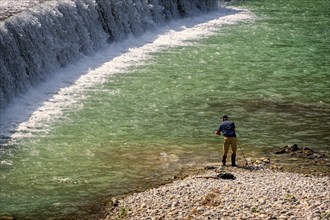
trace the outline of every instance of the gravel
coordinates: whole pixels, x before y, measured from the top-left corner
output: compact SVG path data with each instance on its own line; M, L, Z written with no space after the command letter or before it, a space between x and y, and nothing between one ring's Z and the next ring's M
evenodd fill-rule
M330 176L317 176L295 173L279 172L266 169L256 170L250 170L239 168L226 167L226 171L222 170L209 170L198 176L191 176L160 187L147 190L147 191L127 196L123 199L119 200L113 199L112 204L109 208L105 220L116 219L229 219L283 219L292 220L296 219L317 220L330 220ZM236 178L235 180L229 180L216 178L219 172L224 172L233 174Z

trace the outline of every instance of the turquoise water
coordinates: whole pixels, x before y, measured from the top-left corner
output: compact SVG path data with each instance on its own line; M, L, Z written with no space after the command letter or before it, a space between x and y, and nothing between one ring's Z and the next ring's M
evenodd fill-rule
M285 1L265 0L244 2L240 3L242 7L252 10L257 16L256 20L222 27L215 36L200 40L191 46L177 47L153 55L151 60L145 65L133 68L125 73L112 76L86 94L87 98L80 109L69 109L64 120L58 120L48 135L43 135L24 139L7 149L2 159L13 161L12 166L1 166L1 213L9 213L21 219L38 217L59 219L78 218L90 218L99 207L95 205L110 196L143 189L166 181L186 167L191 167L201 163L219 161L221 150L221 140L213 135L222 114L227 114L235 121L238 131L238 139L248 157L268 156L271 147L297 143L299 145L313 147L320 151L329 153L330 133L330 77L329 54L330 50L329 27L329 1ZM244 162L242 156L238 155L239 164Z

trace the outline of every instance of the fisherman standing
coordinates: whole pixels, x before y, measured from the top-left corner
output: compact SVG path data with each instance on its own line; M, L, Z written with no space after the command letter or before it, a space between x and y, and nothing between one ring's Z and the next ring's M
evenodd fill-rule
M223 155L222 162L224 167L226 164L226 160L229 149L230 145L231 146L232 152L231 158L232 166L236 166L236 160L237 142L236 137L235 126L234 122L230 121L228 116L227 115L223 115L221 124L220 124L218 128L215 132L216 135L221 135L221 131L224 137L223 151Z

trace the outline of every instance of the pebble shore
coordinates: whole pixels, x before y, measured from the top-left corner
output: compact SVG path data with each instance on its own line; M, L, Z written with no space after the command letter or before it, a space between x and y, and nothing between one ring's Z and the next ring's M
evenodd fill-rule
M220 169L206 170L201 174L191 176L157 188L150 189L144 192L132 194L122 199L113 198L111 207L109 206L108 213L104 220L121 219L144 219L157 220L164 219L169 220L178 219L219 219L223 220L236 219L261 219L296 220L300 219L309 220L330 220L330 176L316 176L303 174L273 171L268 169L255 169L226 167ZM236 179L231 180L216 178L219 173L229 173L234 175Z

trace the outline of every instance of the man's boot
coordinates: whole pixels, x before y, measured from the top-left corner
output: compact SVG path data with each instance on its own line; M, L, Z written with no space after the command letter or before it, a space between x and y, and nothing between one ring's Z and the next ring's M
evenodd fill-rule
M228 156L223 156L222 161L223 166L226 166L226 157Z
M236 164L236 154L232 154L231 158L232 166L234 167L238 166Z

